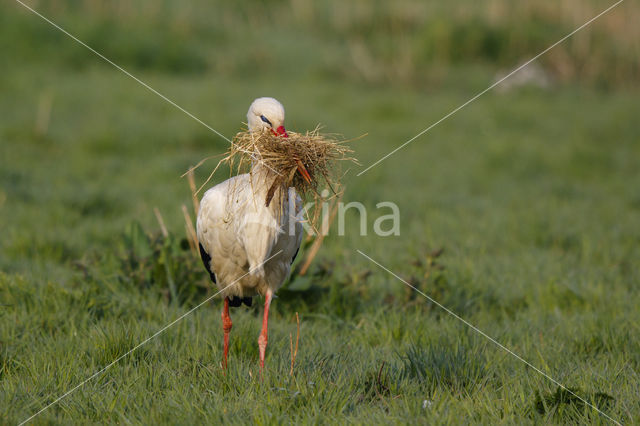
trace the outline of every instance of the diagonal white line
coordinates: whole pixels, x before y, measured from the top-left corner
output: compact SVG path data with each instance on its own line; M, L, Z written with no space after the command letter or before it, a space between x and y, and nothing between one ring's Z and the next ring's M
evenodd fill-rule
M76 37L52 21L24 3L20 0L15 1L36 15L41 18L60 31L104 60L143 86L150 91L204 126L222 138L231 143L231 140L215 129L210 126L188 111L152 87L106 57Z
M124 354L120 356L110 363L56 399L28 418L21 422L18 426L21 426L28 422L78 389L88 382L102 373L162 333L192 313L231 286L255 270L261 267L273 258L282 252L282 250L280 250L271 256L259 265L253 268L237 279L193 308L177 318L140 343Z
M469 327L514 357L564 390L568 392L590 407L594 409L598 412L617 425L621 426L621 423L611 417L569 389L549 375L544 372L517 354L484 332L455 313L426 294L372 258L358 249L357 252L399 280L451 315L462 322Z
M489 91L539 58L593 22L623 2L625 0L618 0L618 1L571 32L535 56L516 68L505 76L494 83L464 103L453 110L437 121L378 160L356 175L360 176L386 159L405 147L412 142L442 122L470 104Z

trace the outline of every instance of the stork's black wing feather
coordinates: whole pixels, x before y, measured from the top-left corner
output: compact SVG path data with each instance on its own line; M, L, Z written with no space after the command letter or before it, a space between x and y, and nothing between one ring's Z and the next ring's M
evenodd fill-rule
M208 272L213 283L217 283L215 275L211 269L210 262L211 264L211 256L206 252L201 243L199 243L199 249L201 257L202 260L205 267Z
M291 263L292 264L293 264L299 252L300 248L300 247L299 245L295 253L292 258Z

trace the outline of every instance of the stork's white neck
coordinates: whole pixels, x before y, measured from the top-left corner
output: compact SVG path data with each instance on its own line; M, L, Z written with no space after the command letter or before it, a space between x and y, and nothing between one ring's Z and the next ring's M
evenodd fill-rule
M254 161L250 172L252 191L257 202L263 203L272 213L275 217L279 217L288 202L288 189L282 185L279 174L276 171L261 163ZM267 207L266 205L267 199L269 202Z

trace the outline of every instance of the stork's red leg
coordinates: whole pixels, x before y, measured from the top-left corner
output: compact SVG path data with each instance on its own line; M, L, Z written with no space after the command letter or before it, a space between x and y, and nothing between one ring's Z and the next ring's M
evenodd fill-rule
M227 367L227 360L229 344L229 335L232 328L232 322L229 313L229 299L224 297L224 302L222 314L222 320L224 335L224 346L223 361L222 366L225 371Z
M264 368L264 363L266 348L268 340L268 319L269 309L272 298L272 292L270 288L266 293L265 298L264 314L263 319L262 330L258 339L259 347L260 365L260 369L261 375Z

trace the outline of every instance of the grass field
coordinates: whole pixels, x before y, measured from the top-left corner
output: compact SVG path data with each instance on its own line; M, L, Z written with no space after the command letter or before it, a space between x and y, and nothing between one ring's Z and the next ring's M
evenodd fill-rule
M490 92L359 178L357 166L345 177L345 201L359 201L369 207L368 236L359 236L356 212L347 216L347 236L328 235L307 279L296 278L273 303L264 381L258 379L257 343L262 303L234 311L228 375L221 373L222 336L219 298L206 304L32 420L38 424L101 423L187 424L194 423L424 423L429 424L508 423L612 423L606 417L512 356L356 252L362 251L501 343L618 422L632 424L640 421L640 145L637 25L638 5L627 1L540 63L552 82L550 88L530 87ZM0 424L18 424L213 294L199 259L186 245L182 204L192 207L189 187L180 175L203 157L224 152L226 142L15 3L0 5L0 290ZM366 134L352 146L364 167L370 164L488 86L499 72L531 57L612 3L598 2L529 2L515 13L501 0L467 10L460 0L445 8L407 2L345 5L299 1L249 2L241 6L167 1L150 7L136 2L34 2L42 12L228 137L240 129L250 101L257 96L275 96L287 107L287 128L299 131L321 125L348 138ZM394 201L401 210L401 236L377 237L372 230L379 201ZM290 372L290 336L296 337L295 312L300 314L300 345L292 376ZM170 235L163 238L153 208L161 213ZM196 181L204 182L210 164L196 172Z

